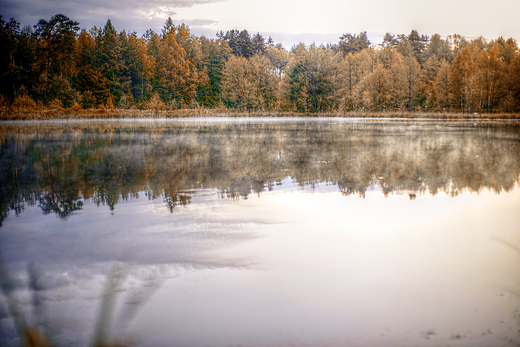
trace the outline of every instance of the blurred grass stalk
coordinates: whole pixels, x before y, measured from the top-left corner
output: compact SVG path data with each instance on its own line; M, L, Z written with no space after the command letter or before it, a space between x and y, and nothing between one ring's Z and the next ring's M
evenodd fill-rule
M116 263L107 279L100 303L99 311L94 332L93 340L91 346L93 347L108 346L111 336L109 336L116 298L116 294L121 291L121 288L126 278L127 270L125 263Z
M41 327L30 325L22 310L18 299L15 294L15 289L14 282L10 276L6 261L0 249L0 286L4 294L8 307L9 314L12 318L18 336L21 342L23 347L51 347L50 339L41 331ZM92 341L91 347L112 346L122 346L122 343L109 343L112 337L110 336L111 326L116 298L118 292L122 291L122 286L125 281L127 273L127 266L123 263L116 263L113 268L107 279L101 299ZM39 276L34 264L29 265L30 288L33 292L34 297L32 302L36 312L43 315L41 304L38 299L38 295L37 291L41 289L37 284ZM36 317L43 321L42 317Z
M4 294L8 307L9 314L12 317L17 334L21 342L23 347L50 347L51 344L47 336L37 327L31 326L23 313L15 294L14 282L10 276L6 261L0 249L0 286ZM34 268L30 266L29 273L31 284L31 288L35 296L33 302L37 312L40 308L38 306L36 289L33 285L37 280Z

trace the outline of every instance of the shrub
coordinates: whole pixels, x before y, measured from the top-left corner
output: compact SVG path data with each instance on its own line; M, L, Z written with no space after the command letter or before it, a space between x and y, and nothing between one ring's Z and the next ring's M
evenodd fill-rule
M108 109L115 109L114 102L113 104L114 99L112 95L110 95L107 100L106 107Z
M86 109L95 108L96 103L96 99L93 94L90 90L88 90L84 92L80 99L81 101L81 103Z
M13 102L12 107L18 110L31 110L35 108L36 104L34 100L29 96L25 94L18 94L15 98Z
M146 108L154 110L157 112L163 108L164 108L165 105L163 101L162 101L157 93L154 93L152 97L150 99L146 104Z
M132 107L133 103L133 96L130 94L123 94L120 99L118 104L118 108L123 109L129 109Z
M62 102L58 99L53 99L52 101L48 102L47 106L51 109L60 110L64 110Z

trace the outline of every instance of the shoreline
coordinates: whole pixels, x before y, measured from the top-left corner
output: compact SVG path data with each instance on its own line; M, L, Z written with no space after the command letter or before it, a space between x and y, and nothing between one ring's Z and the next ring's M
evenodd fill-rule
M276 111L243 111L223 109L202 109L195 109L159 110L125 109L52 109L26 110L0 110L0 121L21 120L85 119L148 119L171 118L216 117L240 117L244 118L251 117L279 117L284 118L307 117L315 118L320 117L359 118L381 118L390 119L394 118L407 119L448 119L511 120L520 120L520 113L494 113L488 114L445 112L434 112L412 111L408 112L396 111L392 112L386 111L371 112L351 111L318 112L314 113L308 112Z

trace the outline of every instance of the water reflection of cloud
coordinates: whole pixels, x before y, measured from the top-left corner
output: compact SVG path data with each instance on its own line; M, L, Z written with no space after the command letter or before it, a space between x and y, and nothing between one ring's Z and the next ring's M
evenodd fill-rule
M505 251L497 255L500 244L490 248L484 236L491 230L517 230L518 182L518 133L503 146L502 129L494 133L502 141L454 128L437 127L443 134L430 133L431 127L401 125L388 129L344 122L338 127L299 120L292 123L245 123L245 128L228 121L204 126L195 122L181 137L160 128L151 125L152 134L89 134L88 141L99 140L102 145L89 154L94 159L87 179L70 184L71 178L78 177L73 165L58 166L65 159L60 151L39 163L65 174L60 178L41 175L59 189L72 188L71 197L79 188L87 196L81 209L65 220L43 214L37 206L27 206L23 214L4 220L0 241L13 275L13 281L25 309L30 315L31 301L27 264L31 260L43 267L37 290L43 303L52 309L52 321L64 346L77 339L86 341L106 277L115 261L128 263L128 276L121 290L121 305L129 315L152 295L161 295L163 286L176 289L167 303L176 310L173 319L187 329L185 342L200 335L200 325L183 322L183 316L204 323L204 328L216 336L240 326L244 340L253 327L275 328L286 320L296 322L284 329L297 337L299 324L312 333L318 315L328 334L340 329L344 318L361 317L365 322L349 322L359 330L392 319L415 326L414 314L436 309L437 303L459 305L451 290L460 287L473 295L482 275L499 284L504 279L500 271L490 271L491 265L507 264ZM63 132L53 128L57 138L50 142L78 152L84 148L70 132L60 141ZM190 203L169 208L160 197L190 196ZM430 326L416 330L423 333L434 327L439 337L462 333ZM478 300L474 299L456 313L461 321ZM401 195L411 193L425 194L413 202ZM248 199L226 199L223 190ZM346 195L363 193L365 199L343 197L338 188ZM50 153L57 148L38 143ZM20 141L9 144L17 148L27 145ZM170 309L156 302L154 307L164 311ZM177 303L179 296L191 299L186 303ZM454 280L459 275L468 281L462 284ZM43 188L30 182L28 190ZM493 219L482 219L494 210ZM213 286L199 286L202 279ZM231 309L233 315L220 316ZM511 193L495 195L505 189ZM367 307L356 302L371 302ZM251 193L262 189L260 196ZM446 313L452 308L443 306Z
M41 270L37 283L39 300L42 304L53 308L53 321L48 323L56 327L61 324L61 328L51 329L60 343L64 344L68 341L86 341L88 335L83 326L90 326L95 313L97 303L103 294L103 283L114 261L123 261L129 264L128 276L121 290L123 304L121 325L129 324L123 318L134 314L161 285L166 280L175 278L186 272L208 269L229 268L243 269L254 266L253 261L246 256L225 255L222 250L260 237L256 234L257 224L240 218L218 217L219 205L204 211L198 202L187 208L176 210L177 214L166 213L164 205L160 201L144 199L134 199L123 203L115 215L88 202L82 211L65 221L49 215L43 217L37 207L28 207L26 212L20 216L23 220L7 220L0 238L1 243L12 270L12 280L27 315L31 317L32 303L27 272L28 260L38 263ZM81 306L80 302L93 303L72 314L64 306ZM213 200L218 192L209 197ZM77 330L83 333L71 333Z

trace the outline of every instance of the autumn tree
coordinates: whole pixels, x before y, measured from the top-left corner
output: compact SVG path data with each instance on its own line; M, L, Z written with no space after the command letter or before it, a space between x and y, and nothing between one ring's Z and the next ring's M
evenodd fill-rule
M170 33L174 35L174 37L177 33L177 29L171 17L168 17L164 24L162 30L161 28L162 38L166 38ZM148 32L148 39L150 38L151 34L151 32Z
M363 74L358 74L352 73L347 81L356 80L356 85L354 89L351 84L347 84L352 92L357 103L368 109L381 111L384 110L411 108L420 103L419 97L421 86L420 76L421 72L420 66L413 55L405 56L399 53L396 47L390 46L386 46L374 54L373 67L367 66L363 68ZM354 55L349 60L353 61Z
M452 86L451 71L451 64L445 60L441 60L435 74L433 81L434 90L435 96L435 100L434 105L440 110L449 110L451 105Z
M153 58L156 59L158 55L160 44L161 46L161 37L152 30L148 30L146 35L144 35L142 39L145 40L147 49L147 54Z
M447 35L446 40L452 48L453 56L453 58L458 54L461 49L469 45L470 43L468 40L459 34L455 34L451 35Z
M198 73L193 63L187 59L186 51L176 41L172 33L162 39L158 52L156 65L155 88L166 103L174 99L185 102L188 105L196 96L198 77Z
M433 57L439 60L443 59L450 62L454 59L453 53L451 49L450 42L447 40L443 40L438 34L434 34L430 39L425 48L423 52L423 62L424 62Z
M369 50L363 50L354 54L349 54L342 59L338 65L340 89L342 98L341 101L342 108L346 110L351 110L358 109L362 103L362 96L360 92L360 82L372 72L374 63L372 56L373 51Z
M50 74L62 74L70 79L74 72L74 51L76 39L76 34L79 30L78 22L72 20L68 17L61 14L57 14L48 21L41 18L35 26L34 37L38 40L37 61L40 71Z
M339 89L337 64L333 64L334 58L331 57L334 53L331 48L317 47L313 44L307 48L301 43L296 48L288 69L288 73L286 77L287 92L287 98L297 110L314 112L323 111L327 111L335 108L339 105L339 101L333 97L334 91Z
M273 109L276 107L277 99L278 77L276 73L275 68L271 63L268 57L261 54L257 54L249 59L249 63L252 70L257 90L257 96L259 108L264 109Z
M409 106L406 101L411 101L411 93L413 92L412 85L414 82L410 82L410 88L408 88L408 81L405 75L407 66L404 63L404 59L414 59L413 56L404 57L399 53L396 50L390 49L386 60L383 65L385 69L386 85L386 99L382 106L386 109L401 109L406 106ZM410 77L414 73L410 71L409 75ZM408 99L408 95L410 92L410 99ZM413 63L409 61L411 65Z
M106 104L107 101L111 94L108 85L108 79L102 73L97 70L97 53L94 39L90 33L86 31L82 31L78 37L76 42L75 55L76 71L74 87L81 93L81 102L84 107L88 108L92 108L96 107L100 104Z
M187 59L191 60L194 65L198 68L202 68L203 62L203 54L200 45L199 41L195 37L191 35L189 28L184 24L180 24L176 29L175 39L180 46L185 50Z
M512 72L511 73L511 78L508 82L507 87L508 93L504 96L505 102L505 110L509 112L520 112L520 55L516 54L511 60L508 71Z
M419 79L421 83L422 88L421 92L423 99L422 105L428 109L432 109L436 107L436 103L438 98L437 93L435 86L435 81L440 65L441 61L435 56L430 56L423 65L421 70Z
M271 63L274 67L277 75L281 78L282 77L289 62L290 53L283 49L280 44L279 46L268 46L266 49L266 54L269 59Z
M256 89L253 78L253 73L249 67L247 59L243 57L231 56L226 63L223 74L222 89L222 96L229 108L248 109L255 108L257 105L255 98Z
M478 87L477 82L476 67L475 60L480 50L477 43L473 42L473 43L461 49L458 53L453 62L450 76L452 88L452 97L451 97L453 104L463 112L473 112L477 105Z
M140 99L147 99L151 96L152 88L152 82L155 70L155 58L149 55L145 40L141 38L137 42L136 48L137 54L137 58L139 62L138 66L139 70L138 76L139 78L138 84Z
M487 111L491 113L498 104L501 87L502 75L505 65L500 56L500 44L496 43L488 50L480 50L476 58L476 82L479 86L479 102L478 107Z
M271 109L275 107L277 99L277 91L278 79L272 65L267 57L259 54L254 56L248 60L243 57L239 57L231 56L227 62L223 73L222 92L223 97L229 107L248 110L255 109Z
M74 89L73 89L69 80L62 74L49 74L45 71L39 75L39 79L34 88L34 92L38 100L42 101L46 104L50 104L53 102L57 102L60 107L71 107L75 103L80 101L79 93Z
M405 95L406 101L406 108L409 109L419 103L418 99L420 90L422 86L421 80L420 78L421 74L421 70L420 66L415 57L410 56L408 57L404 57L402 62L403 68L402 67L403 79L403 91Z
M503 71L501 79L501 86L499 94L500 96L499 107L506 112L516 112L520 111L520 94L518 91L520 87L519 66L518 67L519 59L517 40L510 38L506 39L499 37L495 42L499 45L500 53L500 58L503 63Z
M360 82L359 89L360 93L362 93L363 106L369 110L380 111L384 110L388 101L389 87L387 75L387 71L382 64L378 64L374 70Z

